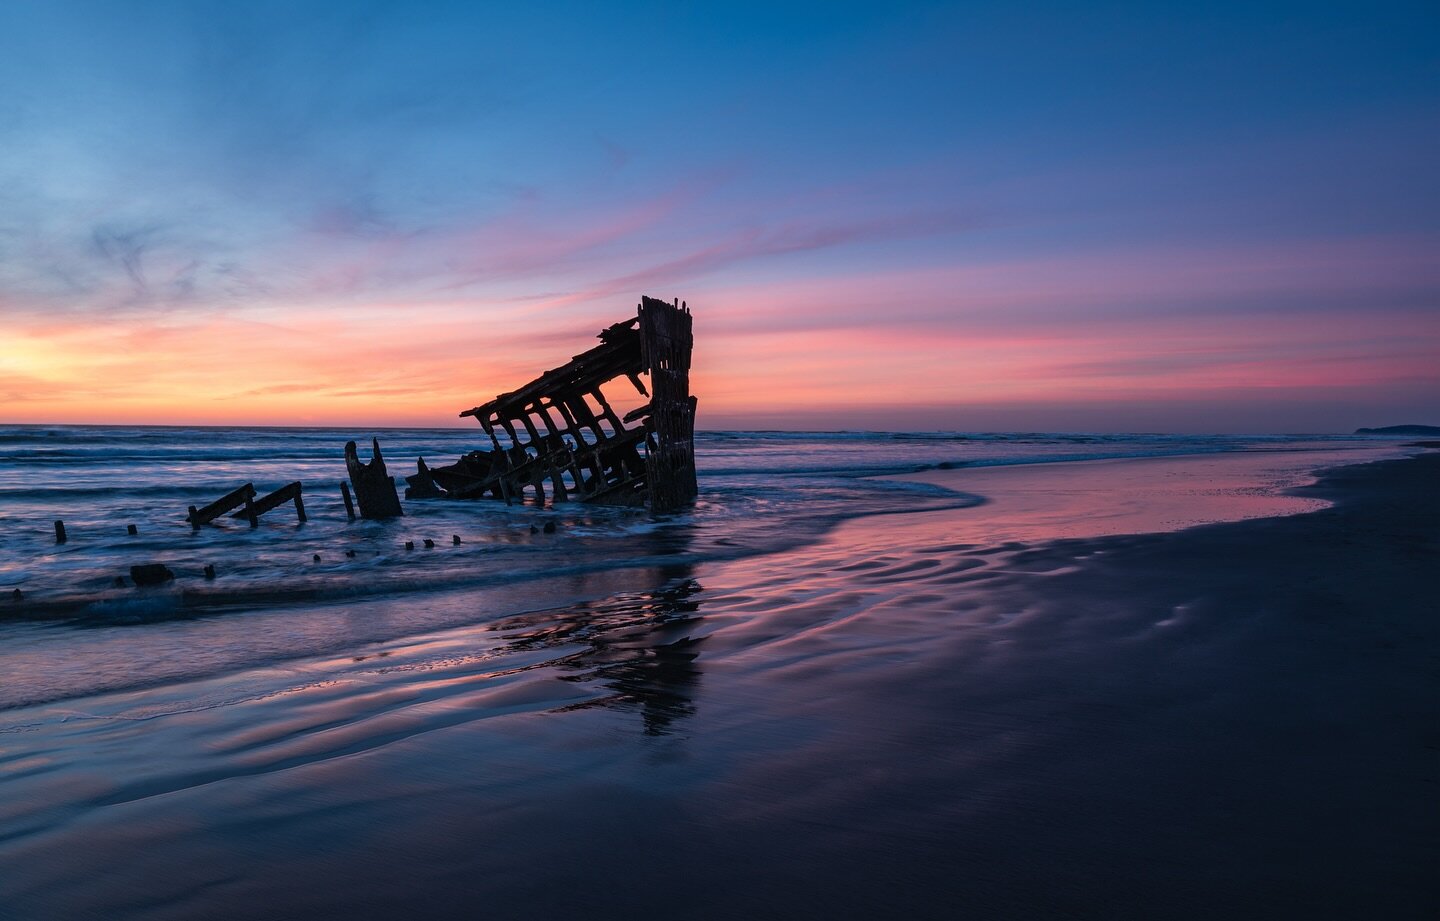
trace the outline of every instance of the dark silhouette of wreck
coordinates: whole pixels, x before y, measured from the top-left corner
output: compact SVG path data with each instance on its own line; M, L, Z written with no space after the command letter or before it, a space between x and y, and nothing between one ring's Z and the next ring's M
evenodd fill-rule
M496 498L507 502L530 501L543 505L549 496L552 502L568 500L626 506L647 506L654 512L668 512L693 503L697 494L693 439L696 398L689 393L689 374L693 344L691 314L686 306L643 296L635 317L613 325L599 333L600 344L511 392L459 414L475 418L492 441L492 449L471 452L452 465L430 468L420 459L418 473L408 478L407 497ZM649 402L620 418L607 400L601 387L624 376Z

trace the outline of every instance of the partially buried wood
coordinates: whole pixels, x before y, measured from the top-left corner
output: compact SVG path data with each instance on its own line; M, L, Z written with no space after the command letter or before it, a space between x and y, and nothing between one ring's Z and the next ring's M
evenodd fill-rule
M130 567L130 575L136 586L149 586L158 585L174 579L174 573L163 564L156 563L138 565Z
M245 506L241 517L248 517L251 527L256 526L257 521L253 506L253 501L255 494L253 484L247 483L217 500L201 508L189 506L187 520L197 529L203 524L207 523L239 506Z
M393 478L388 474L377 439L372 439L373 459L368 465L359 460L355 441L347 442L345 449L345 458L350 480L361 517L369 519L381 519L404 516Z
M308 521L304 508L302 496L302 485L301 481L295 481L261 498L254 500L250 510L243 509L231 515L235 518L248 517L251 512L257 517L289 501L293 501L299 522Z

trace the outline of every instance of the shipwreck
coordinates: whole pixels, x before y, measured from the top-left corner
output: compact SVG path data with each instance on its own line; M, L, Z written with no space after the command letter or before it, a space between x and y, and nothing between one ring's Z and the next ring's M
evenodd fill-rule
M599 333L599 344L520 387L458 414L475 418L492 443L488 449L473 451L449 466L429 467L419 458L417 473L407 478L406 498L491 499L539 504L572 501L648 508L653 512L671 512L693 503L697 495L694 441L696 397L690 394L689 377L693 345L692 318L687 306L643 296L635 317L613 324ZM601 388L623 377L648 402L620 417Z

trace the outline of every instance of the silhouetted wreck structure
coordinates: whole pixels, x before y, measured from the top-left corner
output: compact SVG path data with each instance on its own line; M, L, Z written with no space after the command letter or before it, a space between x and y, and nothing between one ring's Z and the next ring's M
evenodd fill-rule
M634 318L610 326L599 334L600 344L517 389L459 414L475 418L492 441L492 449L472 452L453 465L429 469L421 458L417 474L408 478L407 499L442 496L546 503L548 493L551 502L570 500L625 506L647 506L654 512L668 512L693 503L697 494L693 439L696 399L688 390L693 343L691 314L685 305L643 297ZM649 402L620 418L604 395L601 387L623 376Z

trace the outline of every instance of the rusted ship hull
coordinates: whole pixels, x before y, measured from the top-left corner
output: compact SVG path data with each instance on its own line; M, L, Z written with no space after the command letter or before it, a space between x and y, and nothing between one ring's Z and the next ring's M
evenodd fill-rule
M693 441L697 399L690 393L689 376L693 348L692 317L687 307L644 296L635 317L610 326L599 334L600 344L517 389L459 414L476 419L491 441L491 449L473 452L448 467L427 468L422 461L406 495L414 498L438 495L460 498L486 498L542 504L566 500L650 508L654 512L670 512L693 503L698 495ZM650 401L621 418L612 407L601 388L623 377Z

